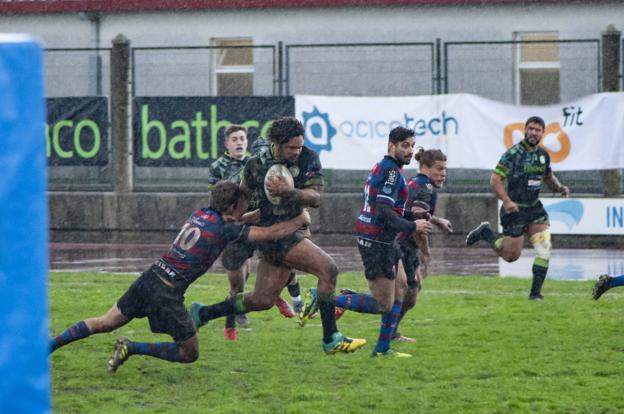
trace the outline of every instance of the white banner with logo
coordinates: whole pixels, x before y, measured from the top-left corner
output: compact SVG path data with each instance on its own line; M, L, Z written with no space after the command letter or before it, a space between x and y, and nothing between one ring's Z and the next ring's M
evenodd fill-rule
M305 144L319 153L323 166L332 169L369 169L386 154L389 130L397 126L404 126L416 132L416 145L426 148L439 148L448 155L448 168L493 169L503 153L511 146L523 139L524 123L530 116L538 115L545 120L546 129L542 144L551 155L552 167L555 171L610 169L624 168L624 93L600 93L571 102L547 106L516 106L493 101L475 95L465 94L407 97L339 97L295 95L295 114L305 125Z
M624 199L618 198L540 198L549 216L551 234L586 235L624 235ZM498 205L499 209L502 204L499 199ZM499 226L499 231L503 230Z

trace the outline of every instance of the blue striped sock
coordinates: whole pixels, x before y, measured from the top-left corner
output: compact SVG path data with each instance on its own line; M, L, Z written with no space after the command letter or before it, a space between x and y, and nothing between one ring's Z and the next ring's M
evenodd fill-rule
M379 314L379 305L375 298L370 294L362 294L356 293L354 294L341 294L336 297L336 306L345 309L361 313Z
M620 275L614 277L609 281L608 286L611 287L621 286L624 285L624 275Z
M90 331L86 324L83 320L73 325L54 338L50 339L49 344L49 352L52 353L57 349L65 345L74 341L82 339L90 335Z
M173 342L147 343L143 342L134 342L130 341L128 344L128 355L146 355L169 361L176 362L180 362L179 352L179 348L177 344Z
M400 316L402 302L395 300L390 312L385 314L382 314L380 332L377 343L373 352L378 352L382 353L390 350L390 342L396 326L396 324Z

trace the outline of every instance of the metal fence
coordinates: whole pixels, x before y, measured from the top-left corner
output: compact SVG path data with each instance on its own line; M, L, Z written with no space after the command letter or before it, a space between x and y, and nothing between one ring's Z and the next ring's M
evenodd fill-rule
M529 41L490 41L468 42L444 42L443 47L443 93L471 93L502 102L517 103L518 71L520 67L519 56L519 48L525 45L540 46L556 46L559 52L560 100L565 101L599 92L601 88L600 41L596 39L574 39L570 40L544 41L539 40Z
M354 43L312 44L290 44L285 46L285 69L286 95L305 94L355 96L402 96L436 94L435 76L436 66L434 56L434 42L423 43Z
M214 96L219 94L220 75L225 89L234 90L227 83L240 81L235 73L249 73L250 68L225 67L219 63L224 51L245 50L252 54L252 95L258 96L307 94L357 96L403 96L448 93L472 93L503 102L514 103L517 98L518 48L524 44L557 44L560 58L559 62L561 102L601 91L601 60L600 39L574 39L553 41L515 41L384 43L287 44L246 46L142 47L131 49L131 96ZM48 97L110 95L110 48L85 49L46 49L46 91ZM206 168L141 167L134 169L135 188L139 190L204 190L206 181ZM49 183L52 190L92 189L103 190L112 188L112 169L110 161L105 167L49 167ZM489 192L489 170L450 170L446 192ZM569 183L577 193L602 193L601 172L560 172L561 181ZM327 170L328 191L359 191L366 171L336 171Z
M255 45L253 46L201 46L179 47L142 47L132 48L132 86L133 96L213 96L219 94L219 77L223 77L224 82L241 82L235 75L249 74L252 81L252 96L278 95L278 78L277 45ZM223 64L224 56L228 52L251 53L251 61L248 65Z

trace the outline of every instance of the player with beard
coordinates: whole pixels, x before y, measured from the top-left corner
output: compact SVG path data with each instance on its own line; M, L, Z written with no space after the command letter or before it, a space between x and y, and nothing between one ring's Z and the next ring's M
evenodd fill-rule
M358 249L362 259L369 288L371 293L360 293L353 291L343 290L341 295L337 296L335 304L339 308L360 313L381 314L381 325L377 343L372 353L372 357L411 357L410 354L397 352L391 349L390 342L400 316L402 305L407 289L407 281L401 258L401 253L397 240L397 235L403 232L410 236L416 233L429 233L432 225L425 219L414 220L409 211L404 219L405 205L408 195L407 184L402 174L402 167L410 163L414 148L414 131L403 127L397 127L390 131L386 156L375 165L369 174L364 189L363 206L356 222ZM312 305L316 296L316 291L311 288L310 293ZM309 308L306 294L306 310Z
M503 228L503 235L495 233L488 222L483 222L466 236L466 244L470 246L481 240L486 241L502 259L508 262L516 261L520 257L526 233L536 253L532 269L533 276L529 300L543 300L541 289L547 273L552 248L548 214L539 199L542 182L546 184L548 188L564 197L568 197L571 189L561 184L551 170L549 153L539 145L545 132L545 122L541 117L533 116L526 121L524 139L504 153L491 176L490 183L496 195L502 202L500 213L500 221Z
M244 125L232 124L227 127L224 132L224 145L226 152L210 165L208 183L211 190L219 181L224 180L239 184L241 172L249 158L247 154L248 142L248 130ZM226 270L230 287L229 295L233 296L244 291L245 284L250 274L250 260L255 250L255 246L253 242L246 240L229 243L225 248L221 257L222 264ZM236 326L247 328L251 324L246 314L228 316L225 321L224 338L235 342L238 336ZM292 296L295 304L304 305L299 295L299 283L294 272L289 276L288 289ZM288 302L278 296L276 305L281 314L290 319L296 314ZM266 140L259 136L252 147L254 155L266 149ZM250 211L258 208L256 200L252 199L249 204Z
M362 339L348 338L339 332L336 325L334 299L338 269L333 259L308 238L309 231L305 228L296 233L273 242L258 243L260 254L254 292L239 294L222 302L208 306L195 303L191 305L191 313L198 328L210 320L229 315L270 309L287 281L292 268L318 276L318 302L323 330L322 348L326 354L355 352L367 342ZM304 207L320 207L320 197L324 184L319 157L315 152L304 146L304 129L302 123L292 117L285 117L274 121L268 132L270 148L249 160L242 173L241 187L252 191L260 201L260 226L267 226L287 220L298 215ZM284 177L275 177L265 183L267 172L274 164L283 164L293 176L294 188L290 187ZM268 197L281 197L281 202L275 205Z

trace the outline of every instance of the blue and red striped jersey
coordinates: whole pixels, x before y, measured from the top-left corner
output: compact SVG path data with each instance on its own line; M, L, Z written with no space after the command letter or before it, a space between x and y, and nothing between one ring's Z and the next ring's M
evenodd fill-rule
M202 208L195 211L186 221L170 248L155 264L155 270L170 281L178 288L185 292L189 285L206 272L218 257L229 242L239 240L243 241L247 239L249 232L249 226L235 222L225 222L220 213L210 208Z
M396 231L392 230L383 224L377 215L377 205L381 203L391 206L398 215L402 217L404 212L405 205L408 195L408 191L406 182L402 174L402 169L398 164L395 159L389 156L385 156L380 162L375 165L369 174L364 188L363 197L363 206L356 222L356 226L357 236L361 239L391 243L397 235Z
M431 182L427 175L420 173L410 179L408 183L409 197L408 206L419 201L428 204L430 208L429 212L432 216L434 215L437 199L437 192L435 187Z

